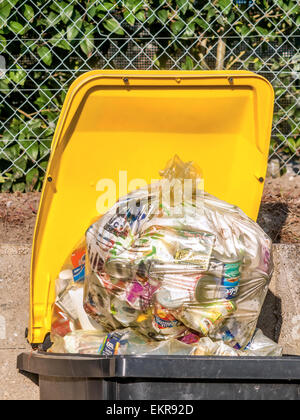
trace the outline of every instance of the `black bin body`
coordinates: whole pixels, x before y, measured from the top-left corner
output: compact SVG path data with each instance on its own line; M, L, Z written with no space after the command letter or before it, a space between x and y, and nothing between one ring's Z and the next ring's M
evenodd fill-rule
M54 354L41 352L34 353L23 353L18 356L17 366L20 371L35 376L39 383L41 400L229 400L300 400L300 357L295 356L273 357L245 357L165 356L120 356L108 357L89 355Z

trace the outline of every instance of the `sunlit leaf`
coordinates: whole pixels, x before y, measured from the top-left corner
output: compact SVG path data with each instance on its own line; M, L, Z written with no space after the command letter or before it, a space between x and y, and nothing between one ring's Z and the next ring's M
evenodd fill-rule
M110 32L120 35L124 35L124 31L121 26L119 22L116 19L113 18L106 20L103 24L103 26Z
M37 48L37 52L39 56L46 65L50 66L52 63L52 54L49 48L45 46L44 46Z

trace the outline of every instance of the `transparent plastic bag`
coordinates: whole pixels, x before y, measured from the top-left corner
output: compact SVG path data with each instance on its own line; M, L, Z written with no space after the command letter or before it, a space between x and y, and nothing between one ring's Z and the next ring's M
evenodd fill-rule
M106 356L123 355L192 355L195 351L196 345L187 344L174 339L160 342L151 340L145 337L140 335L130 328L116 330L110 333L106 333L98 331L77 330L69 333L63 337L52 335L51 338L53 345L48 352L55 353L96 354Z
M272 270L271 241L261 228L238 208L207 194L197 187L199 172L191 162L184 163L176 156L161 174L165 177L157 183L135 191L120 199L113 207L88 229L86 236L88 259L87 267L88 273L85 282L84 307L89 317L108 331L130 327L142 335L153 340L182 339L192 334L211 338L215 341L222 340L227 345L239 350L245 348L253 336L258 318L268 287Z
M260 329L256 329L256 330L251 340L248 344L244 350L239 352L239 355L246 356L276 356L278 357L282 355L283 348L272 340L264 335Z
M52 334L51 339L53 343L52 347L48 351L53 353L97 354L106 356L121 355L182 355L205 356L282 356L282 347L263 335L260 329L256 331L251 341L243 351L235 349L226 344L221 340L214 341L208 337L200 337L191 333L185 336L185 340L170 339L163 341L154 341L138 334L138 333L130 328L126 328L108 333L101 331L76 330L67 334L63 337Z
M52 322L51 331L53 335L62 337L74 331L83 329L88 330L103 330L103 328L97 323L90 319L84 309L83 303L85 272L85 261L86 253L85 240L83 240L73 251L67 259L59 274L55 284L56 298L52 313Z
M214 341L208 337L204 337L200 339L195 350L193 354L196 355L233 356L267 356L276 357L282 356L282 347L264 335L261 330L257 329L255 332L253 337L244 350L240 350L233 348L229 345L225 344L223 340L218 340Z

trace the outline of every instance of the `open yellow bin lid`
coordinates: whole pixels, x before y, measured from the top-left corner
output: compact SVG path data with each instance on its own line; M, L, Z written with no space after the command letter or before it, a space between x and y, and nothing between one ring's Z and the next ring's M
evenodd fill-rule
M101 192L97 191L98 182L102 179L110 179L119 185L119 171L127 171L128 181L138 178L148 181L159 178L159 172L176 153L184 161L194 161L202 168L205 190L221 199L238 206L250 217L256 221L260 203L267 164L274 101L273 89L267 80L251 72L241 71L191 71L90 71L78 78L69 89L57 126L52 145L52 151L43 189L34 238L31 271L31 292L30 323L28 339L30 343L42 343L46 334L50 331L52 307L55 300L55 281L65 261L92 222L98 216L96 204Z

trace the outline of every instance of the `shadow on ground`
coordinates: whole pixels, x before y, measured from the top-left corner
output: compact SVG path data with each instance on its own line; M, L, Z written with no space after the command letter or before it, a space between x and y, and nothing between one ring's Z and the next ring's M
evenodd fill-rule
M281 299L273 294L271 290L268 290L260 315L258 319L257 328L260 328L266 336L273 340L273 341L278 342L280 336L281 328L283 320L282 315L282 308Z
M271 238L274 243L280 243L282 234L282 229L286 222L288 216L289 210L287 204L283 202L274 202L272 203L261 203L258 217L257 222L260 226L267 234Z

